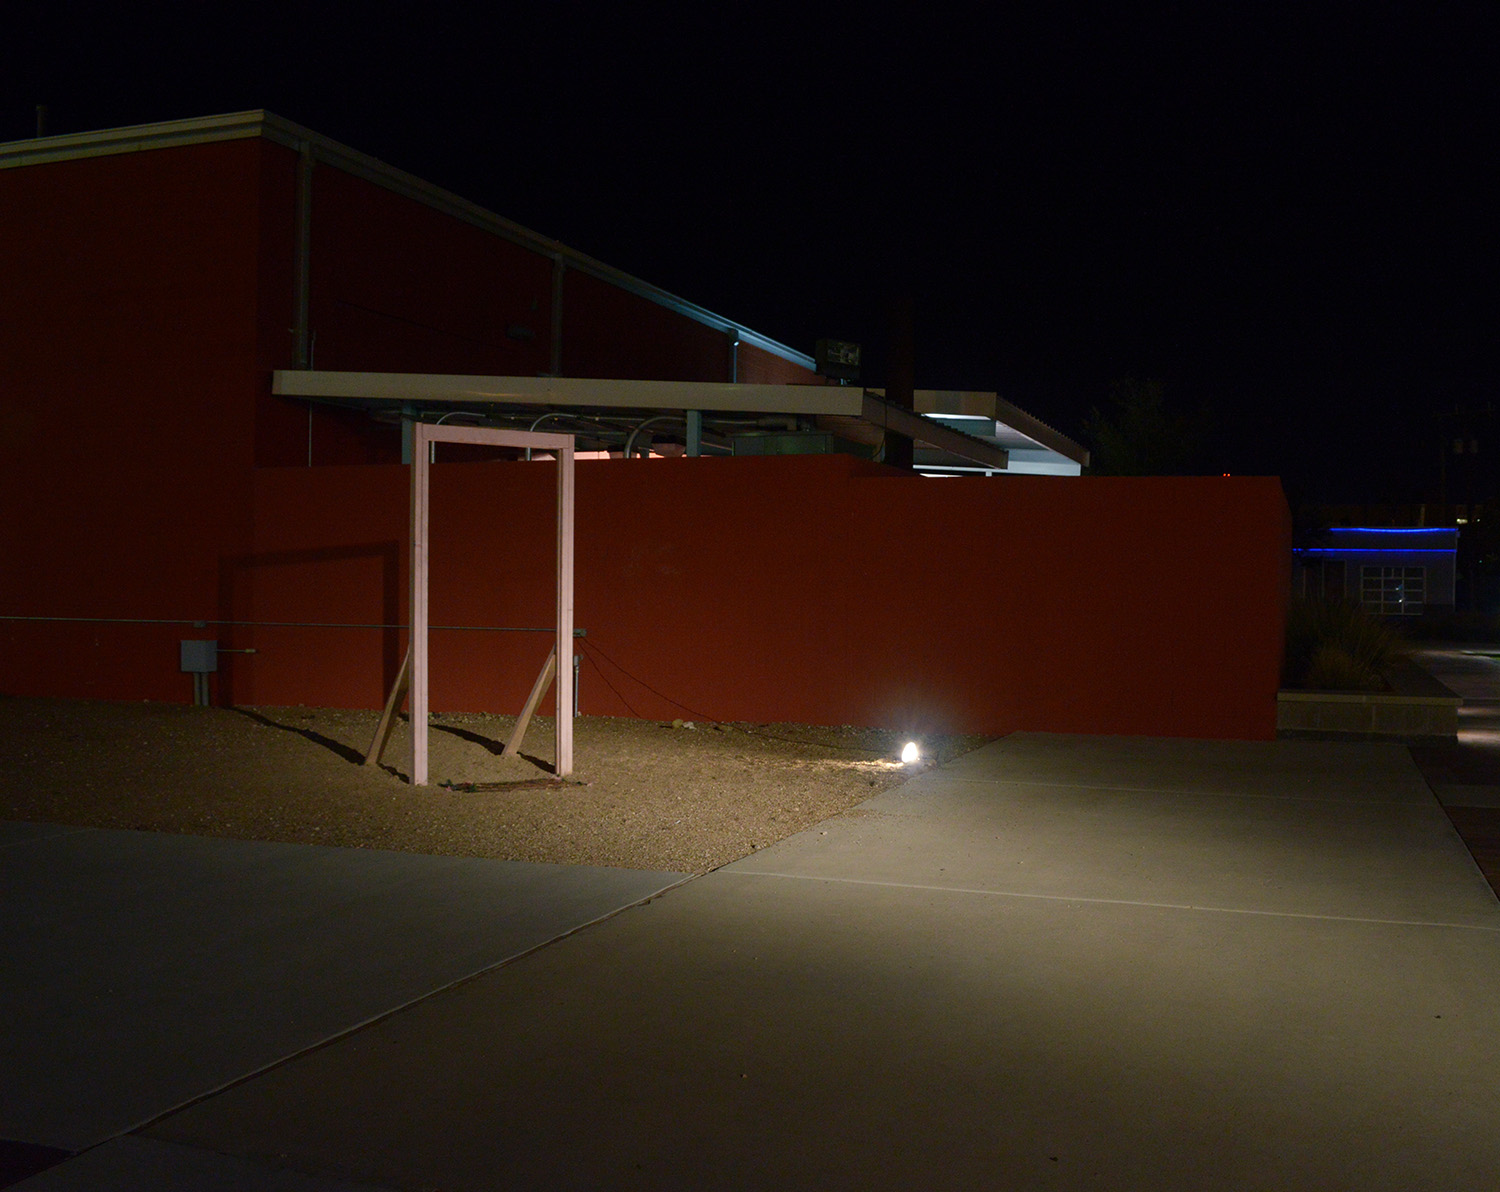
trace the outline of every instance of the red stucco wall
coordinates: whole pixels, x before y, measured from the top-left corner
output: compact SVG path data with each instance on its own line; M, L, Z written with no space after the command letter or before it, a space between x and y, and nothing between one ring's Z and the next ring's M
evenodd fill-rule
M162 150L0 170L0 508L0 614L31 616L193 617L214 606L218 572L208 542L232 551L249 545L258 309L262 143L239 141L200 146L192 153ZM130 690L121 675L152 673L142 660L156 657L155 630L27 626L0 622L0 652L7 689L114 695ZM168 694L164 684L145 678L141 695Z
M632 379L729 381L731 342L726 334L688 319L664 307L574 269L569 270L564 274L563 302L562 374L573 377L615 377Z
M813 371L751 344L742 342L738 349L737 379L740 383L753 384L823 384L825 380Z
M1217 737L1272 736L1288 529L1284 502L1275 480L1006 478L938 482L906 477L840 457L581 463L578 484L577 624L585 628L582 710L612 715L849 723L1001 733L1017 729ZM406 475L400 468L265 471L257 479L256 552L225 564L235 615L263 621L400 622L406 606ZM433 623L546 627L551 619L552 468L549 464L439 465L434 474ZM225 680L225 694L241 702L377 705L405 646L398 631L285 629L236 631L235 644L260 648ZM550 643L546 635L440 631L434 634L433 706L445 710L517 709Z

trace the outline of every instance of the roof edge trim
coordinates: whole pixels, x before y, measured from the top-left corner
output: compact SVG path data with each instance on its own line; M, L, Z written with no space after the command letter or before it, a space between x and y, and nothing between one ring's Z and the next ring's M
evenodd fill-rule
M1088 467L1090 460L1089 450L1030 414L996 395L996 419L1083 467Z
M213 116L49 136L0 144L0 169L149 150L154 149L264 136L268 112L246 111Z

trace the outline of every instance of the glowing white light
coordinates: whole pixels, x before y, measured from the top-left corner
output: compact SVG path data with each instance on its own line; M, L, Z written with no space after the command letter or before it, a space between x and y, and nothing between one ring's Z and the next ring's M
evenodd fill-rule
M920 756L919 749L915 742L907 742L903 748L901 754L901 760L903 764L908 764L918 761Z

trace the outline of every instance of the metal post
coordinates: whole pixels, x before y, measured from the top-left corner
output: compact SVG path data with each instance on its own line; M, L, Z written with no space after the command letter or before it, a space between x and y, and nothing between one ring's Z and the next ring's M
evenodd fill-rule
M414 403L403 403L401 414L401 463L408 466L412 461L412 430L417 411Z
M891 354L888 370L886 400L891 406L904 410L912 410L914 405L914 296L909 292L898 294L892 305L891 318ZM892 431L887 427L884 440L884 463L910 470L914 461L914 444L911 436Z
M702 410L686 410L686 454L690 457L697 457L702 455Z
M566 267L561 256L555 256L553 262L550 325L550 345L549 364L551 375L560 376L562 371L563 302L564 278Z
M310 319L310 290L311 214L314 159L311 145L302 141L299 145L299 158L295 197L296 211L296 237L294 249L294 367L298 369L311 368Z

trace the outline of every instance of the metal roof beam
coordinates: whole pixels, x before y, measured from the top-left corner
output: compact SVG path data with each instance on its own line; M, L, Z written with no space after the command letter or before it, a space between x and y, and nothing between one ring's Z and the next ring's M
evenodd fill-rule
M725 411L786 414L860 414L862 390L850 387L604 379L284 370L273 372L273 392L280 395L317 399L376 399L394 403L421 402L451 406L505 404L551 407Z

